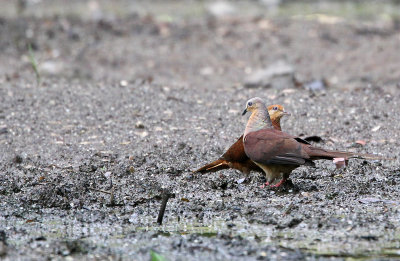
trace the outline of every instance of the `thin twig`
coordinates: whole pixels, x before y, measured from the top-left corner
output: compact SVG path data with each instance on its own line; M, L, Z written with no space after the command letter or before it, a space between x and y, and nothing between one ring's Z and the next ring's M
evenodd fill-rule
M111 192L97 189L89 187L87 188L94 191L101 192L106 194L110 194L110 196L113 192L112 190Z
M110 204L111 206L115 206L115 199L114 197L115 187L113 184L111 189L110 196Z
M292 210L294 206L293 203L290 203L284 211L283 214L284 215L290 214L290 213Z
M170 192L168 189L165 189L163 195L162 202L158 216L157 221L158 224L161 225L163 220L164 215L167 203L172 194Z

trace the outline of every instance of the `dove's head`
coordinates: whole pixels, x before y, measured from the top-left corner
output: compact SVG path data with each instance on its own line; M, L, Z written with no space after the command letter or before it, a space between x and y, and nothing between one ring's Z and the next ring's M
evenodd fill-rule
M279 120L285 115L290 115L290 113L286 112L283 106L278 104L274 104L276 105L272 105L268 106L268 112L272 120L273 119Z
M248 111L252 113L259 110L266 110L265 102L260 98L258 96L247 101L245 110L243 111L242 115L245 115Z
M244 111L242 115L246 114L247 110L251 112L251 115L246 125L246 130L245 128L244 136L251 132L256 131L267 128L273 128L273 125L270 116L268 112L264 101L260 98L256 97L251 99L247 101L246 105L246 109Z

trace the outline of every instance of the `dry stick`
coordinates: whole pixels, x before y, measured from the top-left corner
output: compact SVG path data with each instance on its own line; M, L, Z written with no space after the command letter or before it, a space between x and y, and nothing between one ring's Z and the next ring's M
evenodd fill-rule
M115 206L115 199L114 197L115 187L113 184L111 189L110 196L110 204L111 206Z
M90 190L91 190L104 193L107 194L111 194L112 192L102 190L89 187L87 188Z
M160 226L162 223L162 219L163 221L164 214L166 207L168 201L171 196L171 194L168 189L165 189L163 195L161 207L158 215L157 222Z
M110 191L106 191L102 190L89 187L88 189L99 192L107 194L111 195L110 196L110 206L115 206L115 197L114 195L115 191L115 187L112 183L112 179L111 182L111 189Z
M292 204L294 203L290 203L288 207L284 210L283 215L285 215L289 214L292 210L294 205Z

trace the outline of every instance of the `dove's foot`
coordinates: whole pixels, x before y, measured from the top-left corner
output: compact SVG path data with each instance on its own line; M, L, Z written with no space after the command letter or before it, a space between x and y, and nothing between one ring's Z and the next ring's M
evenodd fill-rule
M267 182L259 187L262 189L270 185L270 184L271 183Z
M282 179L280 180L282 181L280 181L276 184L269 186L272 187L279 187L286 182L286 179L284 178Z

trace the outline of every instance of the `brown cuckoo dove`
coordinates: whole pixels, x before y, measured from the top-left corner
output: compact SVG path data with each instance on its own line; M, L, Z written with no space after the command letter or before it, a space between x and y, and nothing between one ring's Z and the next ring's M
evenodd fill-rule
M236 169L248 175L250 171L255 171L262 172L262 169L257 166L254 162L249 159L245 153L243 143L243 134L220 158L194 171L195 172L202 173L215 172L223 169L227 169L231 168ZM285 111L282 105L275 104L267 107L268 112L270 116L271 122L274 128L281 131L280 121L284 115L291 115Z
M381 157L373 155L348 152L335 151L318 148L304 142L300 139L279 130L275 129L266 108L264 101L260 98L256 97L248 100L243 115L247 112L251 112L243 137L244 150L246 154L256 165L262 169L266 176L267 181L267 185L281 178L281 181L274 186L280 186L289 176L294 169L302 165L314 165L313 160L325 159L346 158L382 159Z

